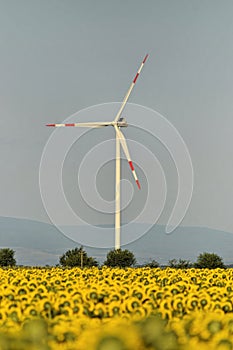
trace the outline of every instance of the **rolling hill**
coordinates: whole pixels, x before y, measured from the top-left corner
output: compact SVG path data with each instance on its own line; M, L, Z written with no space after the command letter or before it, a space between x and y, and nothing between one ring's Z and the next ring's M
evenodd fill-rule
M233 255L232 251L233 241L233 234L222 231L199 227L185 227L181 226L175 230L171 235L165 235L163 226L155 225L142 237L136 241L123 247L123 249L128 249L134 252L136 258L139 264L155 259L161 264L165 264L172 258L180 258L195 261L199 253L206 251L216 253L223 257L225 264L233 264ZM57 228L49 224L31 220L6 217L0 217L0 248L7 247L15 249L17 263L21 265L56 265L59 261L59 257L67 250L80 245L64 236ZM109 249L101 249L85 247L88 253L96 258L99 262L103 262ZM89 228L85 226L80 226L75 229L85 232Z

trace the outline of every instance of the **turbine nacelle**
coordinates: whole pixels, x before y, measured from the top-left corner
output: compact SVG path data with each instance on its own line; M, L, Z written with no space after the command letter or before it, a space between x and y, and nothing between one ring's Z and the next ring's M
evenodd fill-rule
M120 117L116 124L118 127L127 127L128 125L128 124L125 118L121 117Z

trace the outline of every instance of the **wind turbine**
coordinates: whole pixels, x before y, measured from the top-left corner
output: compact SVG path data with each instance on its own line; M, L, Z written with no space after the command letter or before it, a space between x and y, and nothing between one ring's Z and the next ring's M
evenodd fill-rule
M113 121L107 122L94 122L55 124L48 124L45 126L52 127L77 127L96 128L100 128L108 126L113 126L115 130L116 139L116 147L115 170L115 248L116 250L120 248L120 235L121 223L120 200L120 183L121 163L120 152L122 147L137 185L140 190L140 184L138 179L131 159L126 141L124 136L120 129L120 128L128 126L126 119L121 117L123 111L131 93L135 85L141 71L148 57L148 53L144 58L129 88L124 98L120 108Z

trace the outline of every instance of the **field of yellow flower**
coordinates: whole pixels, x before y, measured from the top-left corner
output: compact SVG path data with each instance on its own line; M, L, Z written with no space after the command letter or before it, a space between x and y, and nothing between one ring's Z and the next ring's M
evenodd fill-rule
M148 349L169 350L182 349L199 350L212 349L227 350L233 349L233 270L206 270L190 269L184 270L174 269L144 268L112 269L103 267L87 269L74 268L70 269L54 268L24 268L0 269L0 350L16 349L44 350L53 349L70 350L74 349L85 350L141 350Z

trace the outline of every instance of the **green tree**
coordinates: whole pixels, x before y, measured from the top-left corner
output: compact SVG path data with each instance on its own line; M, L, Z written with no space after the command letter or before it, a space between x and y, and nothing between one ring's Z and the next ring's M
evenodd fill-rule
M16 265L16 261L14 257L15 251L9 248L3 248L1 249L0 250L0 266L14 266Z
M110 267L128 267L132 266L136 264L136 260L133 253L128 250L116 249L118 250L112 250L108 252L106 262L105 260L104 265L106 265Z
M153 268L158 268L159 267L159 263L153 259L153 260L150 261L143 266Z
M89 257L83 247L78 248L76 247L75 249L69 250L60 257L59 261L62 266L67 267L87 267L98 266L98 264L96 260L92 257Z
M220 268L225 268L225 266L221 257L214 253L210 253L204 252L199 255L195 264L194 263L194 267L199 268L207 268L211 269Z
M188 260L182 259L176 260L178 259L171 259L170 261L169 259L168 265L169 263L169 267L173 268L177 268L182 269L189 268L193 266L192 263Z

